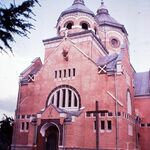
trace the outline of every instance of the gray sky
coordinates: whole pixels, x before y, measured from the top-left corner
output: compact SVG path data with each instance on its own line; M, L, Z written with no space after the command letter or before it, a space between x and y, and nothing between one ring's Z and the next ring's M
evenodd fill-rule
M41 0L41 7L37 6L34 10L36 17L36 22L32 22L35 26L36 30L32 30L30 36L29 34L30 39L18 37L16 37L16 43L12 44L15 55L15 57L12 56L0 55L0 69L1 67L0 76L0 119L2 115L4 113L12 116L16 106L17 95L18 91L18 77L20 73L26 68L35 57L40 57L43 61L44 51L44 47L42 41L44 39L50 38L56 36L56 31L55 26L60 13L72 4L74 0L57 0L53 1L47 0ZM150 37L149 39L150 31L150 0L104 0L105 4L109 11L110 15L114 18L120 23L124 25L129 35L130 49L131 62L133 66L137 72L146 71L150 70ZM101 0L85 0L85 5L89 8L95 13L100 5ZM7 0L2 0L3 3Z

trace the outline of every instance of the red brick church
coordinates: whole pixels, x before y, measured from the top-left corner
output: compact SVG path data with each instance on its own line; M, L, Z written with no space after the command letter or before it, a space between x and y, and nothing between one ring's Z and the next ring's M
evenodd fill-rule
M74 0L73 4L61 13L58 19L56 27L57 29L57 36L43 41L45 48L45 54L44 63L42 63L40 58L34 59L31 65L20 74L19 89L18 98L15 116L15 121L13 139L11 149L14 150L98 150L150 150L150 116L150 72L137 73L131 65L129 55L129 47L128 34L124 26L111 17L103 2L95 14L86 6L83 0Z

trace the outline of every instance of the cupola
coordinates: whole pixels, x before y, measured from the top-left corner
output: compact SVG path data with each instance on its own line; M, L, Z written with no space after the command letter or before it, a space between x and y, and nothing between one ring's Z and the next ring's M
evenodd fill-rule
M61 13L58 19L57 24L56 26L58 35L64 35L64 33L67 29L68 30L68 34L72 33L79 32L86 30L93 30L94 32L95 19L95 15L90 9L85 6L84 0L74 0L73 4L68 8Z
M109 54L116 53L120 53L122 46L127 45L128 45L128 39L127 35L128 35L126 30L124 26L124 25L121 24L112 17L110 15L108 10L105 6L103 0L101 1L101 5L100 7L97 11L97 13L95 17L96 22L98 27L98 36L101 41L106 49L109 51Z
M110 15L108 10L105 6L103 1L102 0L100 8L97 10L97 13L96 18L95 16L97 22L99 26L109 26L117 28L121 30L122 32L127 34L127 32L124 26L125 25L123 25L119 23L112 17Z

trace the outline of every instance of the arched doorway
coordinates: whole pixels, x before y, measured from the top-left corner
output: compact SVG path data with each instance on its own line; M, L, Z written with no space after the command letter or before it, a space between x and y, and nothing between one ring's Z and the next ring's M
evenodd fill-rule
M38 128L37 145L37 150L56 150L60 149L57 147L62 146L63 136L63 125L60 124L60 120L58 119L44 119L42 120L41 121L41 126L40 124Z
M58 145L59 137L59 133L58 129L56 125L51 125L46 131L45 138L45 143L46 141L45 145L46 143L45 147L46 145L46 150L58 150Z

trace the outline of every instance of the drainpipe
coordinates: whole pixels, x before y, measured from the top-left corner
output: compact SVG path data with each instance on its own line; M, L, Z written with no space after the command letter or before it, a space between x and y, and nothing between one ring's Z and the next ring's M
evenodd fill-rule
M65 150L65 121L64 119L63 128L63 150Z
M115 107L116 121L116 150L118 150L118 136L119 138L118 132L119 134L118 128L119 124L118 123L118 92L117 85L118 87L117 83L117 79L116 76L117 78L117 73L115 72L114 76L114 80L115 94L116 102L115 103Z

